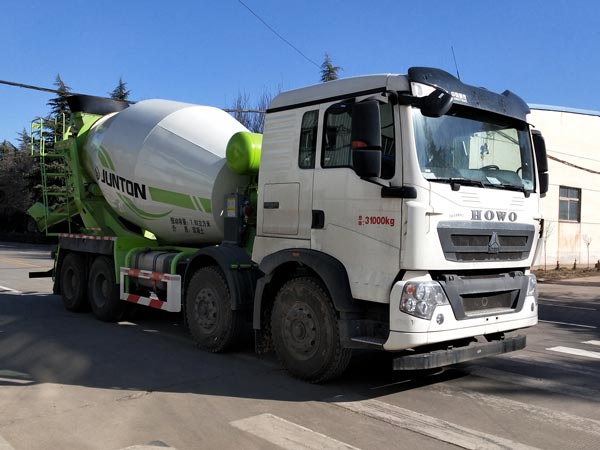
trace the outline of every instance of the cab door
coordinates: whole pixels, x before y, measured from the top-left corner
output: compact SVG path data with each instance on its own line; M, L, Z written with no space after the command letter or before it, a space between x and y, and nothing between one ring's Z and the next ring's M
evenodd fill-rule
M320 130L318 150L314 173L314 183L312 207L314 216L320 217L320 223L313 225L311 232L311 248L328 254L338 259L346 268L354 298L387 303L392 283L399 270L402 199L381 197L381 185L401 185L401 165L397 147L400 143L397 110L390 103L380 102L382 144L382 172L380 178L369 181L361 179L352 168L352 103L357 99L349 99L345 101L321 105L320 114L323 118Z

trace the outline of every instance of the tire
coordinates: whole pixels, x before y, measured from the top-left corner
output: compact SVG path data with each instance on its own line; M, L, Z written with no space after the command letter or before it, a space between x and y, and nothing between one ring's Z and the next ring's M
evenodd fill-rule
M123 318L125 310L125 302L120 300L119 286L116 282L114 264L112 259L104 256L97 256L90 269L88 285L89 300L93 313L99 320L107 322L114 322Z
M85 258L80 254L68 252L62 261L60 271L60 288L62 301L66 310L74 312L81 312L89 310L89 303L87 297L87 273L85 265Z
M245 323L242 312L233 310L229 288L220 269L215 266L209 266L200 269L194 274L188 286L185 298L186 316L189 331L199 348L214 353L221 352L232 349L237 343L243 331Z
M298 378L313 383L325 382L340 376L348 366L352 353L350 349L343 348L341 344L336 313L328 295L315 278L309 277L300 277L286 282L277 293L271 317L271 328L273 344L280 362L289 373Z

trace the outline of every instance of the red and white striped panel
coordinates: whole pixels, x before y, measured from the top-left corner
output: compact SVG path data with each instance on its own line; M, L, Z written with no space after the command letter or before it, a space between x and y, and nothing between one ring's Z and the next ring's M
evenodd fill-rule
M150 280L155 281L169 281L173 278L171 274L166 274L158 272L147 271L139 269L122 268L126 276L137 278L141 278Z
M181 297L181 275L168 274L137 269L122 267L120 269L120 299L142 305L171 312L180 312L182 300ZM125 276L133 278L140 278L150 280L156 282L164 282L167 287L167 296L166 300L160 300L153 291L149 297L145 297L125 292Z
M144 297L136 295L130 294L126 294L125 298L122 298L122 300L142 305L151 307L157 309L163 309L167 310L166 306L167 302L161 300L156 297Z
M117 237L111 236L99 236L89 235L77 234L61 233L60 232L59 237L63 238L80 239L97 240L110 241L114 241L118 238Z

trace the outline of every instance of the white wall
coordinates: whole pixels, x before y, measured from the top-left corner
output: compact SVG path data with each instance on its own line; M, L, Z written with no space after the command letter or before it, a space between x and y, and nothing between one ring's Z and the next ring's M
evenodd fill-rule
M572 267L576 258L578 267L588 265L588 248L584 241L586 237L592 238L589 247L589 260L592 267L600 258L600 113L589 112L581 113L550 110L544 110L545 107L533 107L529 120L544 136L549 157L549 169L550 185L548 194L542 201L542 209L546 222L546 245L535 264L539 267L543 267L546 260L547 268L554 268L558 260L563 267ZM559 221L559 186L581 188L581 211L579 223ZM583 169L599 172L593 174ZM564 163L566 162L579 167L574 167ZM561 159L563 163L552 158Z

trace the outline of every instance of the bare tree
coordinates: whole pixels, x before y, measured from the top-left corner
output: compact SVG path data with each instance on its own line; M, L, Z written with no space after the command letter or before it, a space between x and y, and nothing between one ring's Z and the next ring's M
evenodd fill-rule
M590 264L590 260L589 251L590 245L592 241L592 237L586 234L585 233L582 237L583 242L586 244L587 248L587 266L589 270Z
M238 92L237 96L234 101L231 107L233 117L239 122L247 128L251 130L251 113L248 112L249 108L250 100L249 94L240 92Z
M542 238L543 238L544 252L544 270L546 273L547 269L547 253L546 255L547 242L553 233L554 229L554 223L547 220L544 223L544 228Z
M263 133L266 110L274 97L281 92L281 86L278 86L274 93L270 90L265 88L254 104L247 93L239 92L232 105L229 111L232 113L233 117L237 120L249 130L255 133Z

